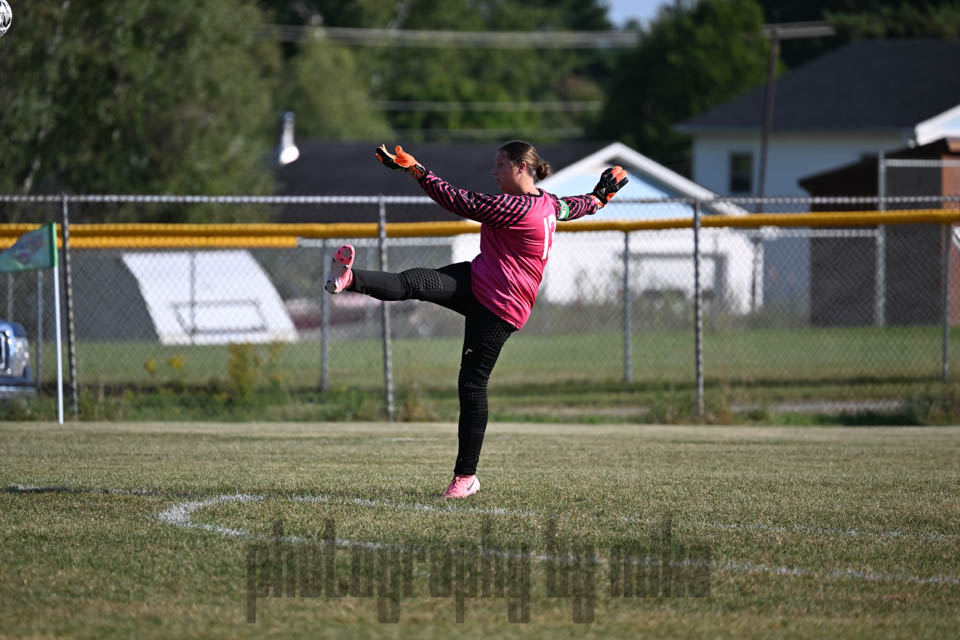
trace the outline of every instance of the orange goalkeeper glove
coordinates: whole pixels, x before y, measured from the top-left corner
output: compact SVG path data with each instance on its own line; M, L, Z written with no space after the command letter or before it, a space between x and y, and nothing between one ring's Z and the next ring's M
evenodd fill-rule
M628 183L627 173L619 166L615 166L605 170L601 175L600 179L592 193L600 202L600 207L604 207L620 189Z
M422 178L426 172L425 167L417 162L413 156L403 151L402 146L395 146L396 154L391 154L386 148L384 144L375 150L377 158L385 167L395 170L402 171L406 171L418 179Z

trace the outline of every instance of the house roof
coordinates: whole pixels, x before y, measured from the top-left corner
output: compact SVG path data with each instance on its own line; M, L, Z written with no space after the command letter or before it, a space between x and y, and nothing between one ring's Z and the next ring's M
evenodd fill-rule
M276 170L277 195L380 195L423 196L424 192L412 179L381 167L375 158L376 143L313 140L297 141L300 152L299 160ZM419 162L459 188L488 193L497 191L490 171L499 143L436 143L422 142L405 145L405 150L413 154ZM284 208L277 218L279 222L341 222L347 219L356 222L376 222L379 217L378 205L351 205L349 215L342 206L328 207L291 205ZM606 146L606 141L535 144L538 154L557 171ZM450 220L450 214L432 204L393 206L388 207L388 220L392 222Z
M960 105L960 40L903 39L855 42L809 62L777 80L775 90L773 130L875 130L912 128ZM760 127L762 123L765 87L761 86L678 125L677 130L687 133L699 133Z

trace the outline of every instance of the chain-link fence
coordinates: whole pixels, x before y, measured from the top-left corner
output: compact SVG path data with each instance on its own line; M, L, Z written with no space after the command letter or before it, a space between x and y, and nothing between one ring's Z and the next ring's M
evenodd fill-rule
M500 417L556 415L587 419L671 420L704 413L718 417L779 412L855 413L900 410L938 385L951 384L950 363L957 348L951 335L960 320L956 247L950 226L959 198L923 198L782 199L614 201L597 217L560 226L538 300L527 325L507 342L490 384L502 400ZM378 399L366 417L446 417L454 410L463 319L447 309L414 301L386 304L352 292L330 297L322 289L330 256L343 241L357 246L357 267L394 271L471 260L479 248L478 226L416 237L416 227L347 234L327 225L322 233L258 231L262 226L95 227L105 219L156 219L173 210L177 220L200 219L208 211L229 207L229 219L254 223L280 219L284 208L335 208L343 220L410 219L434 205L422 198L159 198L71 196L61 199L0 196L4 218L21 224L1 232L6 246L26 227L59 220L66 209L71 223L70 276L61 290L72 306L64 318L64 335L69 337L73 380L92 407L120 398L174 390L174 405L274 392L285 407L262 417L316 417L303 406L367 394ZM0 314L27 327L40 396L50 394L56 372L52 288L48 271L0 275ZM835 222L833 212L879 210L890 224ZM435 407L431 412L410 411L411 401ZM900 211L920 208L926 212L910 217ZM793 217L813 210L815 218Z

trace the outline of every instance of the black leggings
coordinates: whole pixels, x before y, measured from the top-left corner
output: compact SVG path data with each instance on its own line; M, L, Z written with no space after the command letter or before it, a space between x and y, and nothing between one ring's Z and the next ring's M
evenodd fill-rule
M436 303L465 316L464 338L458 382L460 409L458 432L459 448L454 471L456 475L475 475L488 417L487 384L502 347L508 338L516 329L478 302L472 293L470 263L463 262L436 269L416 268L397 273L353 269L354 279L348 290L359 292L384 301L392 301L412 299Z

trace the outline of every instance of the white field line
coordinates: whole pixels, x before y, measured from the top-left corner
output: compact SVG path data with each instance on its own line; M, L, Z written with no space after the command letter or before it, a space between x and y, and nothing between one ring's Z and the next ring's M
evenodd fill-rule
M180 527L198 529L228 536L262 540L272 540L273 536L256 535L241 529L234 529L217 525L192 522L192 513L205 507L234 502L244 503L251 502L259 502L263 500L263 496L251 494L234 494L232 495L223 495L208 499L178 503L158 514L157 518L162 522ZM386 549L401 548L396 546L383 543L355 541L337 538L336 545L340 547L351 547L358 546L376 549L384 548ZM303 543L316 541L299 536L284 536L280 541L296 543Z
M235 494L233 495L223 495L213 498L202 500L183 502L174 505L158 514L158 520L179 527L199 529L232 537L251 537L247 530L233 529L216 525L191 522L193 512L204 507L233 502L258 502L262 500L262 496L247 494Z
M846 568L835 568L824 574L818 574L812 571L796 567L775 566L745 562L712 563L712 568L739 573L777 575L782 576L845 579L870 582L904 582L920 584L944 584L960 586L960 576L938 575L928 577L899 574L890 574ZM253 537L249 533L217 526L192 523L190 516L195 511L206 506L228 502L247 502L263 500L262 496L239 494L221 496L207 500L181 503L159 514L160 519L174 525L249 537ZM477 513L501 515L508 511L504 509L486 510L454 507L436 508L429 505L396 503L363 499L336 499L323 496L293 496L289 500L304 503L329 503L370 507L393 508L418 511ZM352 541L338 538L335 545L345 547L360 546L368 548L385 548L412 551L399 546L367 541ZM490 554L509 557L519 557L518 554L494 549L482 550L481 555ZM547 554L531 554L530 558L542 561L556 561L558 557ZM288 536L282 540L292 542L306 542L307 538ZM688 561L679 564L690 565L697 563Z
M927 577L884 573L847 568L834 568L823 574L797 567L777 566L747 562L716 562L711 565L713 569L742 573L800 577L847 579L869 582L902 582L920 584L941 584L960 586L960 577L941 574ZM177 527L198 529L231 537L268 540L272 537L251 534L247 531L217 525L192 522L192 514L201 508L234 502L260 502L265 496L239 493L218 496L213 498L180 502L159 513L157 517L160 521ZM410 504L356 498L350 499L316 496L291 496L288 500L304 503L319 503L443 513L469 513L487 515L511 515L523 517L534 517L542 514L498 508L486 509L447 507L436 507L416 503ZM64 487L40 487L15 484L5 488L5 492L32 493L63 492L159 496L163 494L143 490L75 489ZM793 529L800 532L833 532L849 535L862 535L868 537L906 537L898 532L889 532L885 535L849 529L830 529L814 527L803 527ZM335 543L339 547L358 547L410 551L396 545L366 541L354 541L338 538ZM724 523L693 522L698 526L718 526L732 529L751 528L789 531L785 528L762 525L736 525ZM482 553L508 557L519 557L515 553L488 548ZM547 554L531 554L530 558L542 561L561 559ZM287 536L281 540L296 543L308 542L307 537ZM937 535L934 539L938 540L953 536ZM620 519L626 521L639 520ZM696 564L687 562L680 564Z

